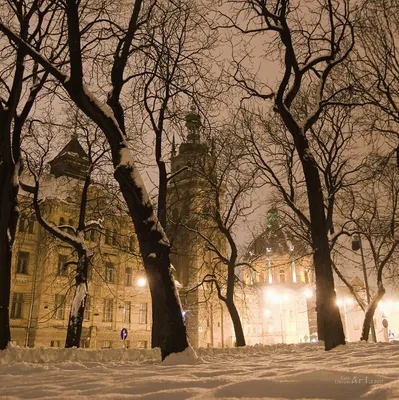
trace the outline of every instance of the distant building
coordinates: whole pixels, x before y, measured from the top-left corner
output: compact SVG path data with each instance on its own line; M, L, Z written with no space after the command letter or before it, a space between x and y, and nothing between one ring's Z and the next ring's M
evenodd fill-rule
M312 263L311 255L307 253L306 247L291 236L280 224L278 210L272 209L267 214L267 226L264 232L257 237L248 248L247 258L253 268L244 267L240 274L243 280L260 298L259 304L262 309L263 326L262 343L292 343L305 342L317 338L317 328L315 308L315 296Z
M223 302L219 301L215 292L209 292L210 284L201 284L205 276L215 270L217 260L201 234L218 242L218 247L222 252L226 251L226 240L216 227L213 219L206 217L215 205L206 180L203 174L212 174L212 151L201 137L201 123L199 115L193 110L186 116L187 138L177 149L173 146L171 161L171 172L174 177L168 184L168 205L169 217L167 232L172 244L172 263L176 270L176 278L181 285L180 291L191 343L195 346L208 347L227 347L234 346L235 336L229 313ZM276 226L278 215L270 211L268 217L270 225L267 230L254 241L248 251L248 259L254 268L244 268L236 272L241 278L241 284L235 289L235 303L239 311L247 344L292 343L308 341L317 337L311 258L299 243L295 243L282 236L282 230ZM216 269L219 273L224 269Z
M86 233L86 239L95 254L89 276L89 294L86 305L81 342L81 347L98 348L123 347L119 332L123 327L128 329L127 345L131 347L150 347L150 330L151 324L150 297L131 219L111 207L110 195L94 184L90 189L87 210L87 219L95 219L102 215L105 221L103 231L93 230ZM27 192L20 195L21 212L13 254L10 313L11 334L13 343L20 346L39 347L64 347L74 281L74 265L69 263L77 260L72 247L51 236L35 219L34 213L30 205L31 201ZM43 199L41 206L44 218L60 226L65 225L65 231L70 226L77 227L78 220L81 188L89 165L86 153L76 138L72 137L70 141L50 163L50 173L44 176L41 182L41 191Z

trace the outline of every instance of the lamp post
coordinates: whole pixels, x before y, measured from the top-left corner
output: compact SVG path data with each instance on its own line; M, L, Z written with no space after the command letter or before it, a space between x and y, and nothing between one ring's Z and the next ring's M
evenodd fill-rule
M362 244L361 235L356 233L353 237L352 242L352 250L356 251L360 249L360 251L362 266L364 280L366 292L367 304L368 306L370 303L371 299L368 281L367 271L366 270L366 266L363 249ZM375 330L374 321L372 318L371 323L371 331L372 339L376 344L376 334Z

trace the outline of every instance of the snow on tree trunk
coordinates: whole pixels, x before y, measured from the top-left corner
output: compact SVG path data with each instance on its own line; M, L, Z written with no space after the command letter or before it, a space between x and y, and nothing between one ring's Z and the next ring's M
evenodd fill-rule
M136 231L152 298L152 313L158 344L161 349L162 360L171 353L184 351L189 345L186 329L183 319L181 305L172 274L170 259L170 244L155 214L147 192L134 164L129 150L121 142L120 161L115 170L115 177L119 184L132 218Z
M66 341L65 348L80 347L80 343L85 306L88 291L87 282L87 272L91 256L87 254L82 254L79 258L76 274L76 287L70 311L69 318Z
M379 303L385 294L385 289L383 286L382 282L378 282L378 288L377 293L369 304L366 310L362 330L361 338L360 340L364 341L368 341L369 337L369 334L375 311Z

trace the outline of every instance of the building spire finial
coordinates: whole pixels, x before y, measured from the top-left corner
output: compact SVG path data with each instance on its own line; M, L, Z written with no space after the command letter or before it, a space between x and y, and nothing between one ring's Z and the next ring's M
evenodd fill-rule
M202 125L200 116L197 111L194 102L190 107L190 112L185 116L187 131L188 129L187 140L189 143L193 143L200 142L200 129Z

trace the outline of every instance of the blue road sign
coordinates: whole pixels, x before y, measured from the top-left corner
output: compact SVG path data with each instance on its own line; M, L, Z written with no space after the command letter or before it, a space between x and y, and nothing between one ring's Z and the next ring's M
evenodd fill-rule
M120 334L122 340L126 340L128 336L128 332L126 328L122 328Z
M389 340L395 340L395 334L393 332L389 332L388 336L389 338Z

